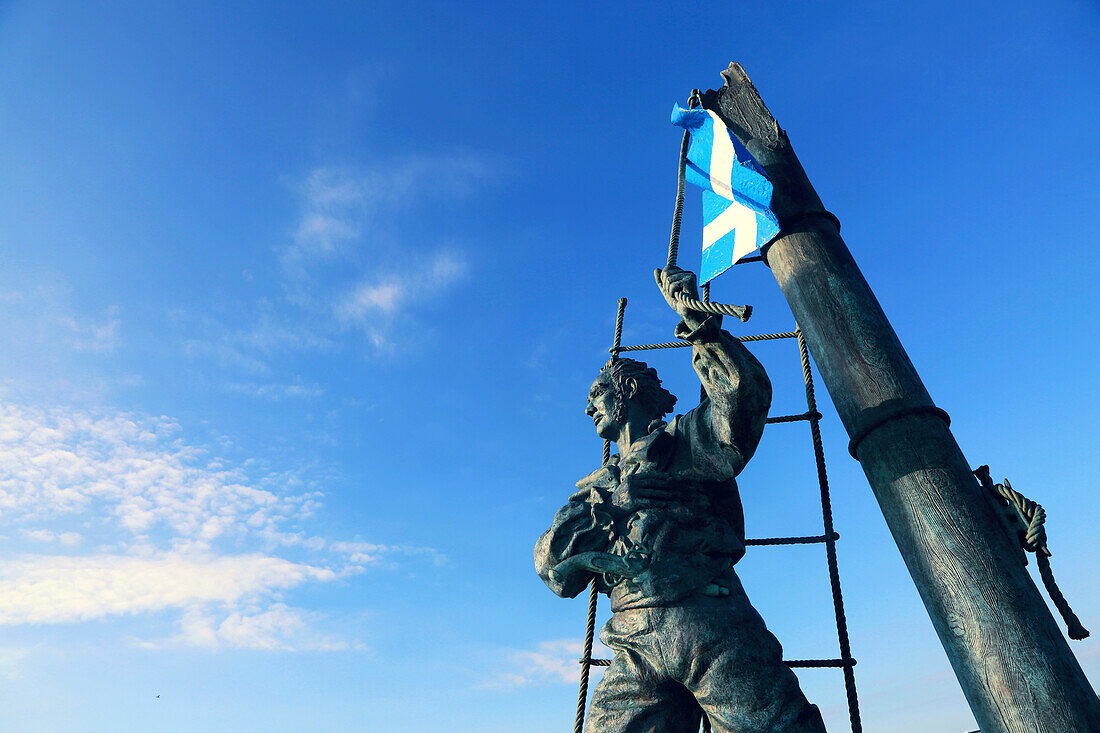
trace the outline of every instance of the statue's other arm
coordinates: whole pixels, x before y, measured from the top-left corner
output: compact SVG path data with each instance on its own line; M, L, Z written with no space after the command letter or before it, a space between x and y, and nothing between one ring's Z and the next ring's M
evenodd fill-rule
M537 572L546 585L558 596L569 598L575 597L585 588L592 577L592 573L579 569L569 573L553 572L564 561L581 553L596 551L609 552L611 547L612 518L603 508L604 495L597 488L582 488L570 497L569 502L557 512L550 528L539 539L533 552ZM578 488L586 485L587 479L579 483Z

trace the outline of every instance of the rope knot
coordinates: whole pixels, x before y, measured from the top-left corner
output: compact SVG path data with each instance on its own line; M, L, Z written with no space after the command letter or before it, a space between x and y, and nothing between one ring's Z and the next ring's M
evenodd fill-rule
M1052 554L1048 548L1045 527L1046 513L1042 506L1013 489L1007 478L1000 484L993 484L988 466L984 465L973 471L983 489L1000 507L1011 508L1012 513L1005 518L1020 544L1026 551L1035 553L1040 575L1048 594L1068 627L1068 634L1071 639L1080 640L1088 637L1089 633L1073 612L1056 584L1048 559Z

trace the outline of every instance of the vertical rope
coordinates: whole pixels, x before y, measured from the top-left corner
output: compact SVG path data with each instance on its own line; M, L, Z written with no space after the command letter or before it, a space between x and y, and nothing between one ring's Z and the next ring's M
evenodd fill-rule
M574 729L574 733L583 733L585 715L587 703L590 667L594 635L595 618L598 595L595 577L591 582L588 603L586 632L581 663L581 675Z
M678 246L682 217L685 195L686 156L690 140L690 133L685 131L682 140L679 156L677 191L674 212L674 218L669 243L666 267L676 266L678 253Z
M574 728L574 733L583 733L587 702L592 653L595 631L595 619L598 599L597 580L594 576L590 584L585 637L581 661L581 674ZM624 296L618 300L611 359L617 360L621 343L623 324L627 300ZM602 462L605 466L610 459L611 441L604 439L602 453Z
M702 302L709 302L710 298L711 282L709 281L702 286L700 298ZM700 388L700 404L705 399L707 395L705 388L701 383ZM704 729L704 733L709 732L709 721L708 723L705 713L703 719L706 726Z
M685 195L685 178L687 153L690 141L690 132L686 129L683 136L679 157L677 189L673 223L670 237L666 267L677 266L678 246ZM688 104L689 108L696 108L701 102L700 93L697 89L692 91Z
M1090 632L1084 628L1077 616L1071 609L1068 603L1055 582L1045 547L1035 552L1037 566L1045 587L1051 599L1063 618L1068 628L1068 636L1074 640L1083 640L1089 636Z
M612 354L612 359L618 358L618 354L621 343L621 339L625 309L628 300L624 297L618 300L618 304L613 342L613 346L611 350Z
M624 297L618 300L615 326L612 349L610 349L612 362L619 358L619 351L621 344L621 339L625 309L628 300ZM602 463L605 464L610 460L611 441L605 440L603 446Z
M796 331L806 391L808 411L820 489L825 536L828 567L838 634L841 658L846 661L851 659L850 646L841 590L835 544L831 501L819 424L820 417L817 411L812 375L806 343L800 328L796 327ZM843 669L852 733L862 733L854 675L851 665L845 665Z

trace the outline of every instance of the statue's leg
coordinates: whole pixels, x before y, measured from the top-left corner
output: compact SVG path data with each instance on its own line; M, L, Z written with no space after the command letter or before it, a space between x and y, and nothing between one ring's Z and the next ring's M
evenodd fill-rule
M826 733L819 709L807 701L794 674L782 661L782 648L751 604L735 576L729 584L730 597L689 599L683 606L668 609L664 624L681 630L672 641L676 645L675 655L683 662L678 675L708 716L713 733Z
M669 677L664 667L664 660L652 625L650 608L616 612L600 633L601 641L616 652L614 658L594 692L585 727L586 733L697 733L700 721L698 705L685 687Z

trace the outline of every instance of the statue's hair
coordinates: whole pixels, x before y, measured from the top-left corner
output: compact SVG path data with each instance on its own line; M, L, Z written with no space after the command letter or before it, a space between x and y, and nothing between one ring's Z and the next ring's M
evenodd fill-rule
M625 394L627 380L633 378L637 384L636 399L640 400L643 406L651 409L657 419L671 412L676 404L677 398L663 387L655 369L642 362L628 358L611 359L601 370L609 376L614 386L621 394Z

